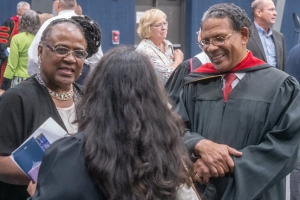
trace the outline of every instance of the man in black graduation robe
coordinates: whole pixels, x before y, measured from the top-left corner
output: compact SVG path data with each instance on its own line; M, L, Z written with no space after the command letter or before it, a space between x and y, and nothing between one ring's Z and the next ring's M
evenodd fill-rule
M285 199L285 176L293 170L299 162L300 122L300 99L299 86L295 78L273 67L254 57L251 52L245 48L250 35L250 20L240 8L231 4L219 4L212 7L205 14L202 24L202 44L205 52L213 62L205 64L186 77L184 86L181 95L178 110L187 126L187 130L184 139L187 147L192 154L198 158L194 165L195 175L194 179L202 184L197 185L203 199L246 200L258 199L263 200L280 200ZM224 86L224 74L233 73L237 76L236 83L226 102L224 100L222 91Z

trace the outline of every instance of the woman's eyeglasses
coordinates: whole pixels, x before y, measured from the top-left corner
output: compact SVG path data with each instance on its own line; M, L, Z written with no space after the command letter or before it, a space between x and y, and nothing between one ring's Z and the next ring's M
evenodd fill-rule
M160 28L164 27L168 27L168 22L162 22L164 23L155 24L150 26L157 28L162 27Z
M61 57L63 58L68 56L71 52L73 56L78 59L85 59L88 55L88 53L84 50L77 50L71 51L69 48L61 46L52 47L48 44L45 43L44 45L54 52L57 55L55 56Z

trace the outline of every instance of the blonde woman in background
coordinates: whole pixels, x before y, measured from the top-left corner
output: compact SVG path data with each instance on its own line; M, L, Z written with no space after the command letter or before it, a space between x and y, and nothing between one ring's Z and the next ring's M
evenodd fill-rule
M172 43L166 39L168 30L168 25L167 18L165 13L158 9L151 9L146 11L145 11L140 20L138 29L137 30L138 35L143 39L136 49L138 51L142 53L147 56L150 60L158 76L159 80L165 83L168 79L174 70L183 60L184 56L181 50L177 49L174 51Z

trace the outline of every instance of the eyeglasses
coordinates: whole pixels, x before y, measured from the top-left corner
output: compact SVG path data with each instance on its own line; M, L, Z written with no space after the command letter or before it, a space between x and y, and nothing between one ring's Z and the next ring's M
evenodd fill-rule
M212 44L215 46L218 46L223 45L228 38L233 35L234 32L237 32L235 31L233 31L233 32L229 34L226 36L220 36L213 38L210 40L206 39L202 40L199 42L197 42L197 45L200 47L198 48L204 49L208 48L209 45Z
M71 52L73 56L78 59L85 59L88 55L88 53L84 50L77 50L71 51L69 48L61 46L52 47L48 44L45 43L44 45L54 52L55 52L56 56L63 58L68 56Z
M151 25L152 26L156 28L162 27L161 28L164 26L164 27L168 27L168 22L164 22L162 23Z
M270 9L265 9L270 12L274 12L275 11L276 13L276 8L268 8Z

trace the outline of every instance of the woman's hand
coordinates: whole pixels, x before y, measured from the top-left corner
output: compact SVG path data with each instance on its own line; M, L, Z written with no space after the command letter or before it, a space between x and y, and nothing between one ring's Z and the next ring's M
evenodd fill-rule
M1 89L0 89L0 96L2 96L2 94L6 91Z
M209 181L210 177L212 177L211 173L210 172L209 167L203 162L201 158L197 159L193 166L194 170L194 180L200 182L200 184L207 184Z
M182 51L180 49L176 49L174 52L174 61L173 65L174 69L178 67L177 66L181 63L182 63L183 59L184 59L184 55Z
M35 193L36 187L36 183L35 183L32 181L31 180L27 188L27 192L28 192L30 196L34 196L32 195Z

